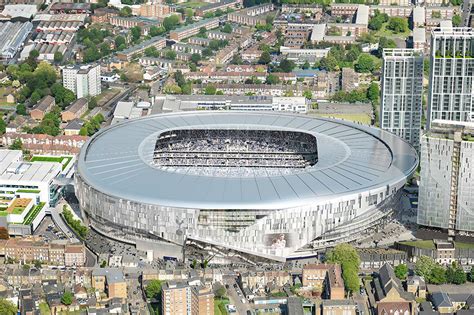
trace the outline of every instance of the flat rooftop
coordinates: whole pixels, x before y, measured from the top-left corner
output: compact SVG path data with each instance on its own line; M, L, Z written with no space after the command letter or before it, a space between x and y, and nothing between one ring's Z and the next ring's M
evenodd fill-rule
M26 162L22 161L22 152L18 150L0 150L0 180L19 181L25 181L48 182L57 176L61 172L62 168L61 163L53 163L49 162L45 163L37 162Z

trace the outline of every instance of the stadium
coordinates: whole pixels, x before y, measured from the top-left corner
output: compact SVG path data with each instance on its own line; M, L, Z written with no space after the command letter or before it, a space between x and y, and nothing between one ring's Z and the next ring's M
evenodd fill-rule
M239 255L246 258L280 260L309 255L316 249L357 240L367 231L392 214L399 200L403 186L419 164L417 154L411 146L396 136L379 129L342 121L298 115L266 112L193 111L150 116L114 125L100 131L83 146L78 161L76 176L76 192L84 218L93 228L110 237L136 244L138 248L159 250L167 245L178 248L186 244L221 255Z

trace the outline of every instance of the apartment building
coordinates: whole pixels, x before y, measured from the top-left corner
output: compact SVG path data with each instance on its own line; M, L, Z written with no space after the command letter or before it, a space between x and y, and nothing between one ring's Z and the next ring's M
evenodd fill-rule
M238 7L242 5L242 1L240 0L223 0L214 3L210 3L196 9L196 15L199 16L204 16L208 13L212 13L218 10L225 11L229 8L233 9Z
M144 53L145 49L149 48L150 47L154 47L158 50L160 50L166 47L166 38L157 36L143 42L137 45L128 48L124 50L117 53L117 58L120 60L126 61L130 61L133 57Z
M249 26L255 26L258 24L266 24L266 14L274 10L274 5L271 3L264 4L255 6L238 11L227 14L228 21Z
M473 174L474 152L474 123L443 120L434 120L428 133L421 138L421 167L417 224L446 231L450 236L461 235L474 235L474 216L471 211L474 207L474 178Z
M104 7L106 8L98 8L94 10L94 14L91 15L91 19L93 23L107 23L109 22L111 17L113 17L118 16L119 12L118 10L108 7Z
M345 298L344 283L342 277L342 273L340 265L334 264L308 264L303 267L303 279L302 283L304 287L314 287L323 290L325 295L331 300L341 300Z
M108 268L95 268L92 272L92 287L101 292L106 293L109 299L118 298L123 300L127 299L127 284L123 273L120 269Z
M472 79L474 75L474 31L469 28L442 28L432 32L431 36L430 71L429 93L427 119L427 128L429 131L432 121L438 119L462 122L468 122L474 120L474 84Z
M170 39L178 41L191 37L199 33L199 30L203 27L209 30L215 28L219 26L219 18L212 18L210 19L205 19L195 23L180 27L180 28L170 31Z
M62 73L63 77L63 86L68 89L74 92L77 98L81 98L89 96L95 96L101 93L100 65L96 64L91 64L87 65L79 65L67 66L63 69Z
M383 54L383 69L381 87L380 127L385 130L393 133L404 139L415 147L419 151L421 127L423 88L423 52L410 49L384 49Z
M148 35L151 27L153 26L160 27L162 24L160 20L150 18L140 17L128 17L114 16L109 19L109 23L115 26L128 29L134 27L140 27L142 35Z
M162 313L165 315L172 315L176 314L191 315L198 314L199 310L199 306L198 299L195 289L187 283L171 281L167 281L162 287Z
M211 287L201 286L197 288L196 287L196 291L198 303L198 315L213 315L214 313L214 294Z
M163 18L168 16L172 13L176 12L176 7L168 5L169 4L159 3L146 3L140 5L139 14L141 16L146 17Z

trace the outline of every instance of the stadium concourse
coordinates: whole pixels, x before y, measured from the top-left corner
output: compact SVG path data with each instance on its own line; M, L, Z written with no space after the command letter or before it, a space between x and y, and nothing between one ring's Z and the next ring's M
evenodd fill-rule
M417 154L411 146L396 136L378 129L342 121L291 114L254 112L196 111L150 116L114 125L99 132L84 145L79 156L76 178L76 191L84 217L93 228L112 238L134 243L142 250L153 250L159 256L173 250L178 254L183 243L210 251L223 259L228 255L284 261L289 258L314 255L314 249L363 238L363 233L390 216L399 200L403 186L419 164Z

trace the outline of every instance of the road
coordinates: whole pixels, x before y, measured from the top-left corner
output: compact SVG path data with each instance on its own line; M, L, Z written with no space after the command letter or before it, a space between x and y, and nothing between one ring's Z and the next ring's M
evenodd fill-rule
M247 313L251 308L248 302L243 295L242 291L241 291L236 282L235 279L227 279L223 282L228 285L228 287L226 286L227 290L227 294L229 298L231 304L235 306L237 310L237 314L247 314ZM242 298L245 299L246 303L242 303Z
M60 202L55 208L51 207L50 208L49 210L52 218L57 227L71 240L69 241L76 243L80 241L75 237L75 235L65 223L59 213L60 209L62 209L62 205Z

